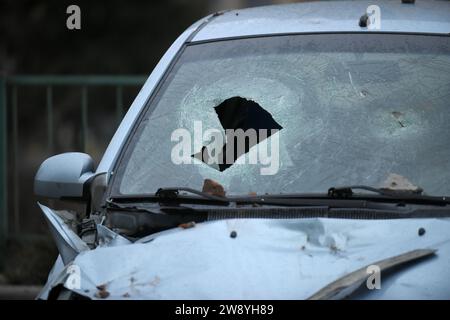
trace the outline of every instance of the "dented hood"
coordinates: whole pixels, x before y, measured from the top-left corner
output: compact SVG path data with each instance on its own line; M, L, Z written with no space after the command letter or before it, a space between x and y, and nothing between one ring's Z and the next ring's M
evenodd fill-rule
M137 243L116 242L91 250L83 251L64 269L58 270L40 296L44 299L52 286L67 280L67 267L75 264L81 272L80 288L72 290L91 299L306 299L334 281L358 269L384 259L417 249L430 249L437 250L433 257L409 263L387 274L381 274L381 290L356 289L352 298L425 299L450 299L450 278L446 273L450 265L450 219L357 220L331 219L288 219L284 220L254 219L238 219L200 223L189 229L176 228L142 239Z

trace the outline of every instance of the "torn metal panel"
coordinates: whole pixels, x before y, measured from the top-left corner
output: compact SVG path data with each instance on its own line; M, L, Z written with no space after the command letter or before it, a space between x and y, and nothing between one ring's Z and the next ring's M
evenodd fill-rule
M355 290L355 288L360 287L368 278L367 270L371 265L368 265L349 274L339 279L328 285L307 299L312 300L319 300L344 298ZM391 268L432 255L437 251L430 249L418 249L394 257L390 257L380 261L374 262L372 265L376 265L381 272L389 270Z
M50 230L60 254L63 262L66 265L71 261L81 252L89 249L88 245L80 239L78 235L51 209L39 203L39 205L48 223Z

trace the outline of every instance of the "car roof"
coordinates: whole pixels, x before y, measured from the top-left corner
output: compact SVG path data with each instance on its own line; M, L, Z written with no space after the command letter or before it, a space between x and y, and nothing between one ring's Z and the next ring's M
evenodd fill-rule
M265 6L238 10L232 10L212 15L200 28L191 41L201 41L227 38L275 34L298 33L344 32L401 32L450 34L450 1L438 0L418 0L413 4L406 4L399 0L375 1L340 1L308 2L289 4ZM379 5L381 15L381 25L379 30L369 30L358 25L359 20L369 5Z

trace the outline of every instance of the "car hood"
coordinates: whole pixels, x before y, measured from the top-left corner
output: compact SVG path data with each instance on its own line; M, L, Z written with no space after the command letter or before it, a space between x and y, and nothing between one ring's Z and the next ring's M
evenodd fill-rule
M381 289L367 290L365 283L346 293L352 298L422 299L450 299L450 278L446 273L450 264L450 219L350 220L352 219L241 219L212 221L198 224L188 229L176 228L153 235L134 243L116 240L93 249L83 251L64 267L59 258L40 297L45 299L52 287L62 284L81 295L94 299L306 299L329 284L350 273L379 261L417 249L430 249L437 250L433 257L412 262L385 274L381 273ZM75 265L80 277L76 287L70 285L68 278Z

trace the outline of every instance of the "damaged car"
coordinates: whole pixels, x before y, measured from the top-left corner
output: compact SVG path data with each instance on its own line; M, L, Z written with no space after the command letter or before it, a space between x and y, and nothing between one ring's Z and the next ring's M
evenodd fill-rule
M375 9L371 1L286 4L215 13L197 22L181 34L158 63L131 106L97 167L89 155L75 152L56 155L43 162L36 175L34 188L37 196L79 206L56 207L39 203L60 254L38 299L450 299L450 143L450 2L420 0L406 4L399 1L378 1Z

